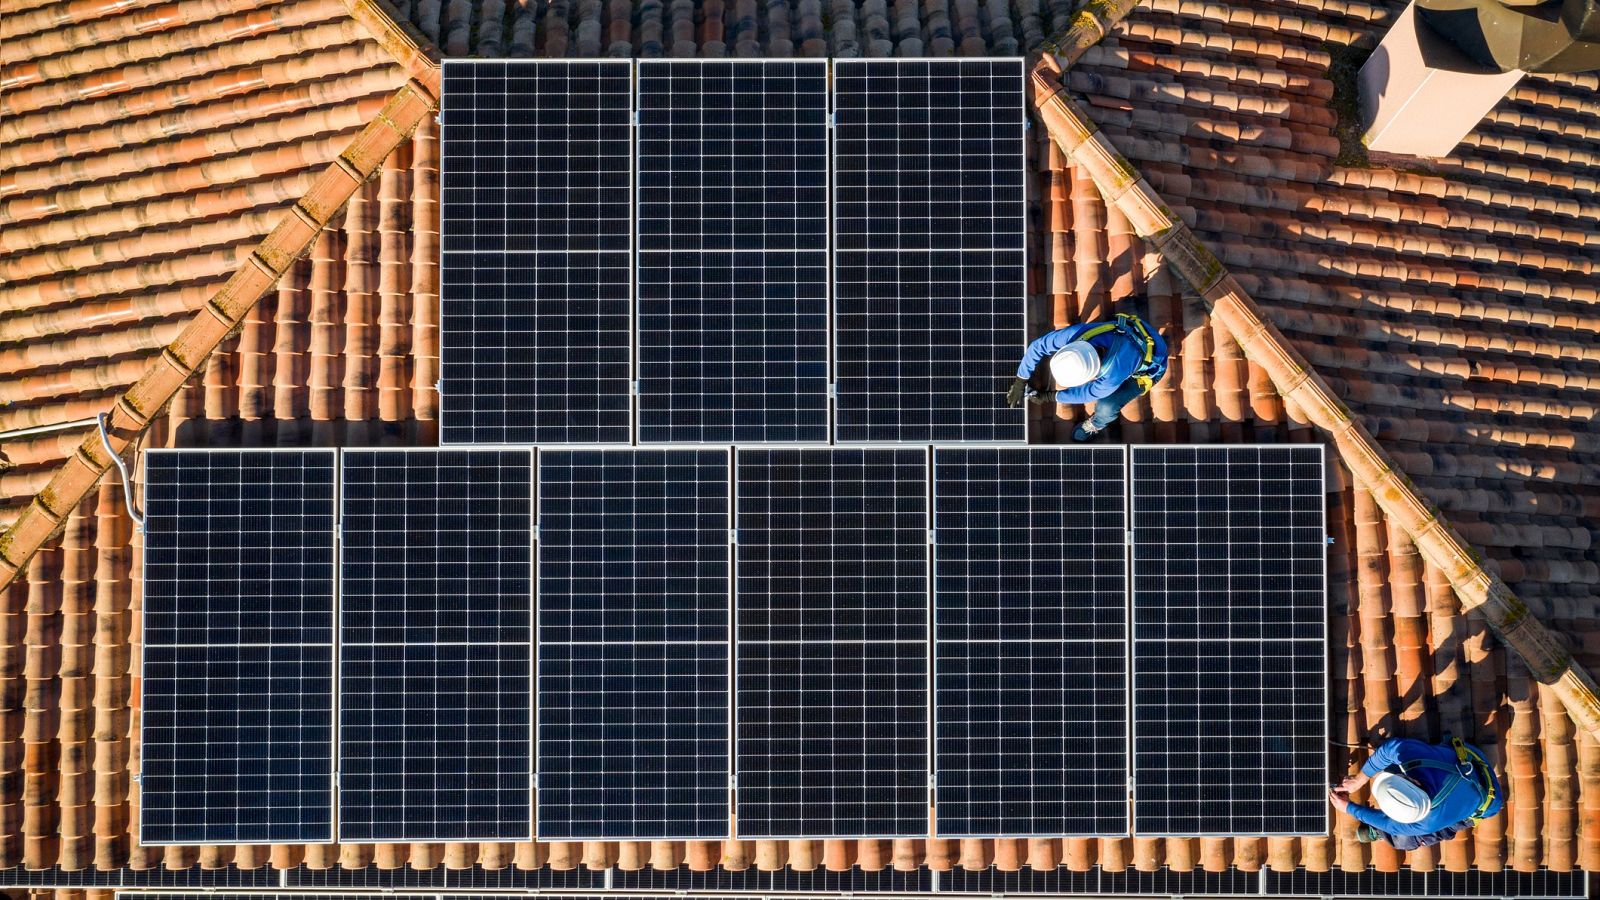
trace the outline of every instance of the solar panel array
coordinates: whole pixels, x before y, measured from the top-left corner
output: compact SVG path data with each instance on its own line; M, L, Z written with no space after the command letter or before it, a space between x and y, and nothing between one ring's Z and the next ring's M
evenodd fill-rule
M644 443L983 442L1023 441L1025 417L1002 403L1004 388L1025 344L1024 76L1021 59L841 60L832 63L835 128L830 147L828 60L617 60L450 60L445 66L442 131L441 441L455 443ZM637 65L637 121L629 92ZM629 198L637 153L637 195Z
M937 60L839 60L835 62L835 216L836 438L841 441L993 442L1025 440L1025 417L1000 402L1024 345L1025 233L1023 70L1021 59L941 59Z
M927 450L878 448L740 449L736 459L736 724L737 814L742 837L921 836L927 834L928 706Z
M531 837L532 457L527 450L344 451L341 582L340 715L340 841L524 840Z
M934 448L935 760L938 834L951 837L1033 835L1122 835L1128 832L1125 453L1122 447L1032 447L1006 448Z
M441 131L441 441L445 443L628 443L631 439L631 159L631 63L626 60L451 60L445 61Z
M728 449L668 450L545 450L539 455L538 596L538 834L541 839L709 839L729 836L730 466Z
M1322 446L1137 446L1132 449L1134 832L1151 835L1327 834L1325 539Z
M145 511L140 838L141 844L321 843L333 837L333 651L335 467L332 450L152 451L145 453Z
M642 442L826 442L828 436L827 225L827 61L819 60L645 60L638 63L638 248L639 435Z

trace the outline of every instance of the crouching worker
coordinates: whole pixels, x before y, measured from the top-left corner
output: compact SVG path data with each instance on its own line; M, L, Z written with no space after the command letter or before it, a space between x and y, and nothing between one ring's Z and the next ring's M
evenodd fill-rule
M1359 820L1358 839L1364 843L1383 839L1399 850L1410 850L1442 842L1498 813L1503 805L1499 782L1479 749L1453 738L1448 745L1435 745L1411 739L1391 739L1380 745L1357 773L1330 790L1330 799L1336 809ZM1378 809L1349 800L1351 794L1370 781L1372 798Z
M1135 315L1119 314L1114 321L1074 325L1048 333L1030 343L1007 395L1008 404L1015 408L1025 396L1040 404L1052 400L1065 404L1096 403L1093 415L1073 432L1074 441L1088 441L1118 418L1121 408L1149 391L1166 373L1168 349L1157 331ZM1052 399L1046 380L1035 378L1035 373L1048 357L1047 373L1060 388Z

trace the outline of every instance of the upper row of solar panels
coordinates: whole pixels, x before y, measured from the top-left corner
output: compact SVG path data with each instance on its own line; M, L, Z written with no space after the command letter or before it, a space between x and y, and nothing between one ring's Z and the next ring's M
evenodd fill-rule
M954 442L1023 441L1025 418L1000 400L1025 342L1023 67L1020 59L445 61L442 115L441 441L448 444Z
M1321 834L1327 829L1323 507L1321 447L1133 447L944 447L722 448L166 451L147 453L140 841L183 844L528 839L536 813L540 838L686 839L740 837L841 837Z

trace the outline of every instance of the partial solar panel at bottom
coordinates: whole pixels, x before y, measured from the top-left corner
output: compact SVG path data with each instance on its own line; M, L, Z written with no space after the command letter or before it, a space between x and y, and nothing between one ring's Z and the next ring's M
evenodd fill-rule
M333 740L334 452L328 450L156 451L145 454L145 510L140 841L146 844L320 843L332 840Z

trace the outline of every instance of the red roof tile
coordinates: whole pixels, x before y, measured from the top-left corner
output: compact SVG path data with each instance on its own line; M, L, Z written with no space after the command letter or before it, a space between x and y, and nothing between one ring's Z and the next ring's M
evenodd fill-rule
M1142 8L1070 75L1100 122L1346 397L1407 469L1541 615L1571 635L1583 660L1600 660L1594 519L1600 496L1587 477L1597 459L1594 236L1600 217L1591 144L1600 119L1593 76L1527 79L1458 152L1428 173L1338 165L1325 42L1371 46L1394 5L1327 0L1219 3L1161 0ZM1508 813L1439 848L1406 855L1358 842L1346 817L1329 839L1180 839L412 845L157 849L136 847L137 548L116 483L106 482L6 597L0 720L0 782L14 784L0 813L0 866L452 866L862 868L1229 868L1600 866L1600 750L1457 603L1446 582L1335 464L1329 514L1339 534L1330 559L1334 734L1341 744L1450 730L1479 740L1508 774ZM329 3L276 4L271 27L227 4L11 1L4 65L23 87L5 94L0 148L19 162L0 178L0 202L29 222L6 233L8 283L0 287L0 370L21 389L0 406L0 429L92 416L218 285L293 195L404 76ZM149 445L433 441L438 366L438 130L427 122L246 319L241 331L180 394ZM868 55L1015 51L1062 27L1072 4L862 3L821 3L398 3L449 54ZM1143 292L1173 351L1171 376L1126 416L1124 436L1141 440L1314 440L1311 429L1095 192L1036 131L1032 320L1036 329L1114 310ZM12 505L34 492L77 440L46 436L0 446L15 467L0 476L0 491ZM45 49L95 66L60 81L27 81L57 69L21 58ZM1036 412L1035 437L1063 441L1071 424ZM1353 747L1334 747L1336 771L1348 765ZM150 57L159 46L202 48Z

